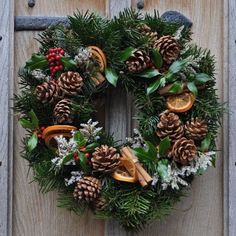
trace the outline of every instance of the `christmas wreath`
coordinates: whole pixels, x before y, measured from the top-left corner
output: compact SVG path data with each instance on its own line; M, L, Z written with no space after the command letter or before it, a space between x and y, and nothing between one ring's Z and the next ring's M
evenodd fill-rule
M186 193L195 175L201 175L210 166L215 165L216 149L215 140L223 110L216 94L214 73L215 65L214 57L210 52L191 43L191 34L190 29L179 24L162 20L156 11L151 15L127 9L111 20L93 13L78 13L69 18L69 26L54 25L39 35L38 41L41 45L38 52L33 54L19 73L21 89L21 95L15 95L15 110L19 115L19 122L27 131L23 140L24 148L21 156L27 160L33 171L33 179L39 183L41 192L58 190L58 205L79 214L89 207L99 219L113 217L128 229L139 229L151 220L160 219L171 212L175 203ZM122 88L132 93L137 112L138 127L134 131L133 137L128 138L126 143L120 144L97 123L96 116L101 99L105 96L108 88L113 86Z

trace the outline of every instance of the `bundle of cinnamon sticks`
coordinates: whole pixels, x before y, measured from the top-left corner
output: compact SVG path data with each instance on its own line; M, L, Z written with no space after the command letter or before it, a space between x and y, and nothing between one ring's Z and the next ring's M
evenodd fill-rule
M127 147L123 147L120 151L122 155L123 156L127 158L128 158L133 161L136 167L136 172L137 178L142 187L144 187L148 185L153 179L151 177L142 166L139 162L138 158L134 155L131 148L126 146Z

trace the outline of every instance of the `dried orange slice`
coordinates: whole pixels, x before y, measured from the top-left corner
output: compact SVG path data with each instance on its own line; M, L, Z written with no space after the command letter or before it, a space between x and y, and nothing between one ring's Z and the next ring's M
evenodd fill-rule
M128 158L124 157L121 157L121 164L117 170L116 168L116 170L112 175L113 178L120 181L129 182L133 183L137 182L136 172L136 168L134 162Z
M107 62L106 57L102 50L96 46L90 46L87 48L90 48L93 58L99 63L101 73L102 71L103 73L107 65Z
M65 137L70 137L72 136L71 131L76 130L77 128L73 126L65 125L53 125L48 127L43 131L42 136L45 141L45 143L48 147L52 149L56 148L57 144L55 138L56 136L60 136L61 135Z
M168 97L166 103L167 103L167 107L170 111L180 113L188 111L192 107L195 100L195 98L194 94L189 92L185 92L185 93L173 95Z

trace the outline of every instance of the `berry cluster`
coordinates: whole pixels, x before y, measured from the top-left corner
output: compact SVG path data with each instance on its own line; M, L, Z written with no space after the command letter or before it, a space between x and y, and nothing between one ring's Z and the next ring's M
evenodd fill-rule
M37 135L39 140L43 140L43 135L42 134L46 127L44 126L40 126L42 127L37 128L35 131Z
M63 49L61 48L50 48L47 53L46 57L49 63L50 67L50 73L51 77L54 77L57 72L63 70L63 65L61 63L61 58L65 53Z

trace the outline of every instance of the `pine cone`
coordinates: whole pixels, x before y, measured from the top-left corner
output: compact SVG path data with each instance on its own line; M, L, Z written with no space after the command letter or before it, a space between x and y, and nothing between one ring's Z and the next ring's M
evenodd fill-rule
M163 138L167 136L174 142L176 140L181 138L184 134L184 128L180 119L179 116L174 113L173 113L168 110L166 110L160 114L160 120L158 124L157 125L157 133L158 137Z
M83 85L83 80L79 73L78 72L68 71L69 72L62 73L58 80L58 84L60 88L64 93L65 95L70 96L74 96L78 94L80 92Z
M59 124L72 123L73 119L72 107L72 101L68 99L64 99L60 101L56 104L56 105L53 112L55 122L53 123Z
M170 64L177 59L180 53L180 49L178 43L174 37L167 35L169 36L164 36L160 38L155 42L154 47L154 48L158 49L158 50L162 56L164 61L168 64Z
M126 61L126 65L128 66L128 70L131 72L136 73L143 71L147 67L150 62L150 57L146 55L143 51L139 50L136 50L130 58Z
M200 140L204 139L207 134L208 130L208 128L207 123L203 120L199 118L192 118L191 121L187 121L184 128L185 128L185 133L187 138L195 140Z
M150 41L154 43L158 38L157 32L153 32L149 26L145 24L142 24L137 27L139 28L137 28L140 33L147 36L148 37Z
M105 199L106 198L101 197L99 198L98 198L95 200L93 205L94 209L98 210L102 210L106 207L107 203Z
M172 158L173 158L173 160L182 164L183 165L187 165L188 163L194 159L197 153L197 149L195 145L193 140L189 139L186 139L184 136L176 141L172 147L172 149L168 156Z
M41 101L43 103L52 103L56 101L62 97L62 93L58 85L54 80L50 80L49 82L45 82L40 85L39 84L36 88L36 93L37 99Z
M120 163L120 156L116 149L112 147L108 147L107 145L101 145L101 146L96 148L92 155L94 156L91 159L92 166L95 171L97 171L105 173L113 172L119 165Z
M101 191L102 186L100 180L96 178L90 176L86 176L84 177L78 181L76 187L75 187L73 195L76 200L84 200L88 202L91 202L97 199L98 198Z

